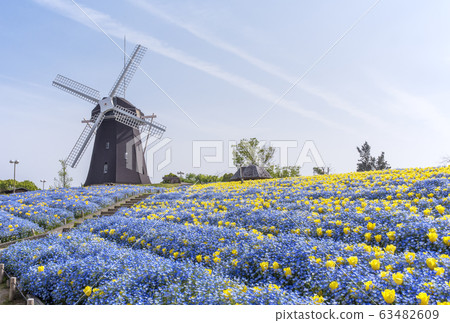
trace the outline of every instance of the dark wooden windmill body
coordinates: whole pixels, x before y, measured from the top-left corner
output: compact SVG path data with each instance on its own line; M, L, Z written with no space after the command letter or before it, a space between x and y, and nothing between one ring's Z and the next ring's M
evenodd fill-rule
M160 138L165 131L165 127L153 121L155 115L145 116L141 110L122 97L144 54L146 49L140 45L137 45L114 85L108 96L101 99L98 91L60 75L58 75L52 85L97 105L92 110L90 119L82 121L87 124L66 160L67 164L72 167L76 167L93 137L95 137L91 161L85 185L112 183L131 184L150 184L145 159L145 146L150 135ZM142 141L142 135L147 136L144 144Z

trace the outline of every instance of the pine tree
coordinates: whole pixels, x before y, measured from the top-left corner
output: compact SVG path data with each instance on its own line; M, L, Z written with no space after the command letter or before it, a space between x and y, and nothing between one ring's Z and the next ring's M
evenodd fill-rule
M389 168L391 168L387 161L386 161L384 156L385 156L383 151L380 156L379 155L376 161L376 165L375 166L377 170L391 169Z
M370 152L371 148L367 141L361 146L361 148L357 147L357 150L360 156L360 159L358 160L357 167L357 171L359 172L366 171L370 171L375 169L375 158L371 156Z
M378 170L390 169L391 167L385 159L385 153L383 152L376 158L371 156L370 152L371 148L367 141L360 147L362 148L356 147L360 157L357 164L357 172L365 171Z

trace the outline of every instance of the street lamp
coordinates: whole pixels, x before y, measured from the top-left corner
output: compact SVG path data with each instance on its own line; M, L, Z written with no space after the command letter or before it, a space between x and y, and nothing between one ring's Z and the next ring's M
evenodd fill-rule
M16 165L20 163L19 162L18 160L10 160L9 162L12 164L14 164L14 184L13 193L15 193L16 187Z
M45 190L45 184L46 180L44 179L45 180L40 180L40 182L44 183L42 184L43 186L43 190Z

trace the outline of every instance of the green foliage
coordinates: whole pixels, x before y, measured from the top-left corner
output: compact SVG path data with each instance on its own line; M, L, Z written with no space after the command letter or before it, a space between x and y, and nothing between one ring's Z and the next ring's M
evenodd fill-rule
M225 182L229 182L233 175L233 173L226 173L222 176L222 180L220 181Z
M163 179L163 183L172 183L175 178L175 182L180 182L180 181L179 177L172 173L168 173L170 174L164 176Z
M380 153L382 154L376 158L371 156L370 152L371 148L367 141L360 147L362 148L356 147L360 157L357 164L357 172L365 171L378 170L390 169L390 166L386 160L385 161L384 152Z
M243 166L255 165L265 167L269 165L273 157L275 150L275 148L267 146L260 147L260 143L255 137L250 139L241 139L239 143L233 147L233 162L236 167Z
M32 181L26 180L22 182L16 181L16 188L24 188L30 191L38 190L38 188ZM9 179L7 180L0 180L0 192L8 191L9 190L13 190L14 186L14 181L13 179Z
M198 183L202 184L206 183L221 182L228 182L234 174L230 173L225 173L224 175L220 176L215 175L199 174L189 173L183 178L183 182L190 183L194 183L192 184Z
M298 166L291 166L281 167L277 165L272 165L266 168L266 169L273 178L278 178L295 177L300 175L300 167Z
M323 167L314 167L313 170L313 174L316 175L321 175L330 174L331 170L331 168L329 167L325 167L325 166Z
M61 165L61 169L58 172L58 178L54 178L55 186L57 188L69 188L71 183L73 180L73 178L69 177L67 170L68 167L65 160L61 159L59 161Z

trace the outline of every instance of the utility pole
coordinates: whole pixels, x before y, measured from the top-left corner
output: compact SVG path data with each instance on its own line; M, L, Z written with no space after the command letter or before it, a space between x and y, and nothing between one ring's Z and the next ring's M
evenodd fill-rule
M41 183L42 181L43 189L44 191L45 189L45 184L46 180L44 179L45 180L40 180Z
M182 175L186 174L185 173L181 171L177 172L177 173L179 176L180 178L180 182L182 178Z
M241 184L243 184L244 180L243 179L242 168L242 164L240 164L239 167L240 174Z
M13 193L15 193L16 189L16 165L20 163L19 162L18 160L10 160L9 162L12 164L14 164L14 180Z

